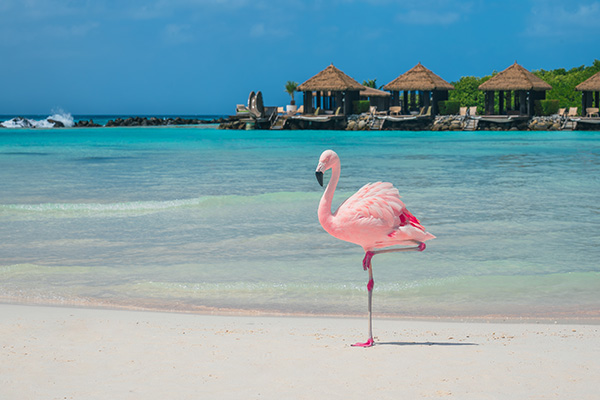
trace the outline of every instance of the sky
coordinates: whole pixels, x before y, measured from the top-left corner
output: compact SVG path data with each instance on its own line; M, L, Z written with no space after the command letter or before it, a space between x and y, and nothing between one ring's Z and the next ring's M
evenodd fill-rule
M579 67L600 58L600 1L568 0L329 0L145 0L0 0L0 115L48 114L58 111L74 114L189 115L235 113L235 105L246 103L250 91L262 91L266 106L284 106L291 98L283 89L288 80L302 83L332 63L359 82L375 78L378 86L388 83L420 62L447 81L456 81L462 76L483 76L505 69L516 61L529 70Z

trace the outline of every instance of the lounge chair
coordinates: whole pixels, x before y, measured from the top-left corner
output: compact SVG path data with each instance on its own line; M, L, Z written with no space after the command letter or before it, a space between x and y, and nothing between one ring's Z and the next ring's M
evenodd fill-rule
M468 108L470 109L469 110L468 112L470 116L474 116L477 115L477 106L472 106Z
M586 115L587 117L591 117L595 116L598 117L599 115L600 109L598 108L593 108L591 107L586 109Z
M401 115L402 111L402 107L400 106L391 106L389 110L390 115Z
M427 106L429 107L423 107L421 108L419 113L418 116L431 116L431 106Z
M570 107L569 110L568 115L566 116L571 117L576 117L578 114L578 107Z
M462 116L466 116L467 114L468 107L460 107L459 111L459 115Z
M559 116L562 117L567 116L565 115L566 113L566 108L559 108L558 113Z

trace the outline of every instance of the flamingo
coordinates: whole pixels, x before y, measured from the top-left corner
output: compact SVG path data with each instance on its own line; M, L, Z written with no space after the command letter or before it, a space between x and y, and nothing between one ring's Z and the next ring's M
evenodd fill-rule
M423 251L426 247L424 242L436 237L426 231L417 218L407 210L400 198L398 190L389 182L368 183L341 204L333 214L331 208L335 190L339 180L341 167L338 155L333 150L326 150L321 154L316 171L316 178L322 187L324 171L332 169L331 178L319 203L318 212L319 221L326 232L339 239L359 245L364 249L365 255L362 263L363 269L369 273L368 290L368 341L352 345L359 347L370 347L374 345L372 330L372 297L374 285L372 265L371 261L374 255L389 252L412 251ZM398 248L392 246L412 246Z

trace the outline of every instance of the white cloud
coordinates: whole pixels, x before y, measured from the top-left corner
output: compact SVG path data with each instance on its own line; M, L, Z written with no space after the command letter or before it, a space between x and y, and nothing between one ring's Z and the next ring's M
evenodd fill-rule
M397 0L394 5L393 10L398 12L396 15L396 21L406 24L419 25L440 25L444 26L454 24L468 18L473 11L474 7L473 3L469 1L458 3L445 0L428 0L417 2L411 2L404 0L399 1Z
M250 34L251 37L255 37L255 38L263 36L266 34L266 30L264 24L260 23L261 24L256 24L251 27Z
M409 10L408 12L399 14L396 17L396 21L408 24L423 25L449 25L459 21L461 16L458 12L442 12L434 10L427 10L423 9L419 10Z
M61 25L59 26L51 26L46 29L46 31L49 35L61 38L83 37L93 30L99 27L101 25L96 22L90 22L68 26Z
M172 44L181 44L190 42L194 40L194 36L191 32L191 28L190 25L184 24L167 24L163 30L163 38L167 43Z
M600 32L600 2L587 2L578 5L569 2L567 9L563 3L551 4L537 1L532 9L529 22L524 34L528 36L539 37L557 37L569 35L593 35L597 36Z

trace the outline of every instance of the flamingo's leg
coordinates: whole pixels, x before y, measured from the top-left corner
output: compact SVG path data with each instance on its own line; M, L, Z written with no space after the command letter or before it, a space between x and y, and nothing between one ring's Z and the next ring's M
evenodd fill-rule
M367 341L363 343L358 343L351 345L354 347L370 347L374 345L372 330L372 299L374 284L371 260L374 254L369 251L365 257L365 261L368 258L367 268L369 272L369 281L367 285L368 293L368 316L369 324L368 331L369 337ZM364 266L364 260L363 263Z
M372 299L374 284L372 266L372 258L377 254L392 252L411 251L421 251L425 250L426 246L424 242L418 242L418 246L414 247L396 248L371 251L367 251L363 260L363 269L369 271L369 280L367 285L368 293L368 301L369 337L366 342L353 344L354 347L369 347L374 346L374 343L372 331Z
M366 271L371 268L371 261L373 257L376 254L372 251L367 251L363 260L363 269Z

